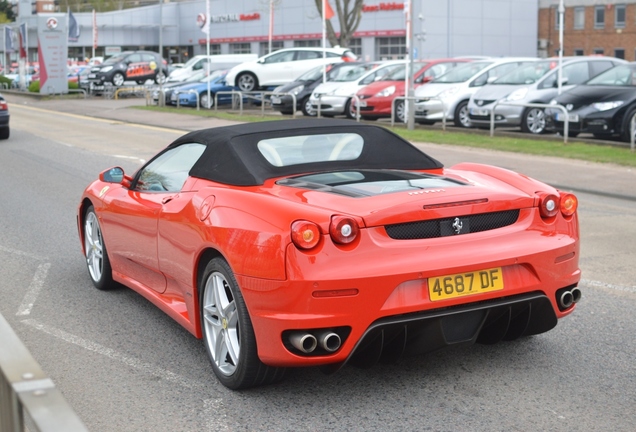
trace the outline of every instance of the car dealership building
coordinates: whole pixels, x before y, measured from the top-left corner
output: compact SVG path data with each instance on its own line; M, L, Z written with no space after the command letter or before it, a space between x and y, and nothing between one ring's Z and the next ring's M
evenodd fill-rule
M432 58L462 56L533 56L537 55L538 0L413 0L413 45L415 58ZM120 50L141 49L157 51L162 47L165 58L174 63L186 62L191 56L206 53L206 35L198 25L197 17L206 11L205 0L162 3L131 9L101 13L72 11L81 31L77 42L68 42L69 58L83 58L92 56L95 44L95 55L108 55ZM314 0L210 0L210 49L212 54L255 53L262 55L268 52L270 41L273 50L285 47L322 46L322 21ZM396 59L405 57L407 52L405 3L382 0L365 0L360 23L350 43L351 49L364 60ZM29 59L35 60L37 52L36 22L30 0L20 0L20 12L16 25L26 21L29 29ZM330 20L337 32L339 28L337 16ZM331 0L331 4L335 11L335 0ZM270 4L275 5L270 16Z

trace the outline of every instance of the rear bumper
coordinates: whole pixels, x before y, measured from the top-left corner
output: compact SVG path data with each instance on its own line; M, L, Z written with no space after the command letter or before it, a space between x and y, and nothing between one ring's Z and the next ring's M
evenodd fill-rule
M368 229L356 250L342 250L324 241L326 250L313 254L300 253L292 245L286 250L288 280L277 281L237 276L252 319L260 358L264 363L276 366L303 366L341 364L353 359L369 345L375 346L374 351L394 351L391 340L408 345L406 350L422 351L422 347L439 347L456 343L491 342L547 331L556 325L557 320L572 312L575 306L560 311L557 302L556 290L576 286L580 278L578 226L575 219L561 222L570 228L551 235L528 227L520 231L518 225L487 232L441 239L395 241L386 239L380 230ZM437 301L429 297L428 278L478 271L497 267L502 269L505 289ZM332 353L304 355L288 350L282 338L285 332L319 329L347 330L339 349ZM353 290L354 294L338 295Z

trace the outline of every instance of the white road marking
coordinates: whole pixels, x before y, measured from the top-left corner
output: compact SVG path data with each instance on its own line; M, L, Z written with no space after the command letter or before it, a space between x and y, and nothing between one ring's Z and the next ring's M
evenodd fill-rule
M0 251L10 253L16 255L23 256L34 259L39 261L43 261L48 259L47 258L27 252L22 251L15 249L5 247L0 245Z
M25 316L30 314L31 310L34 305L47 277L48 271L51 265L50 263L43 263L45 264L40 264L25 295L16 315L19 316Z
M196 381L184 377L165 369L156 366L133 357L127 356L114 350L72 334L45 324L43 324L33 319L27 319L20 322L67 342L120 362L128 366L157 377L196 391L209 394L212 390L209 386L205 386Z
M581 283L590 287L600 287L614 289L614 290L627 292L636 293L636 286L626 286L616 285L608 283L597 281L582 279Z

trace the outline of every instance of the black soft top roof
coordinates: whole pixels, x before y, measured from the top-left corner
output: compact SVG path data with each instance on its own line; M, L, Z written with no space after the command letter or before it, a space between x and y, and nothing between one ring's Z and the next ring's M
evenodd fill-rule
M347 120L319 119L303 119L248 123L207 129L191 132L177 139L168 148L187 143L201 143L207 147L190 171L191 176L237 186L249 186L262 185L266 179L310 172L349 169L400 169L409 170L434 169L444 167L441 163L425 154L405 140L386 129L378 126L362 124ZM356 133L364 138L364 146L361 154L356 160L319 162L277 167L270 164L257 149L259 140L302 135L326 134L328 133Z

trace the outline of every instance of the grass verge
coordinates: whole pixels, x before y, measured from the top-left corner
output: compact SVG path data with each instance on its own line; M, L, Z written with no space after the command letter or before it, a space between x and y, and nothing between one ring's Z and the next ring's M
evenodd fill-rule
M487 134L479 132L468 132L446 131L419 126L414 130L408 130L401 126L392 127L382 123L378 123L410 141L415 142L430 143L482 148L527 154L550 156L582 160L593 162L610 163L636 167L636 152L631 152L628 146L616 145L602 145L573 140L566 144L560 139L546 136L541 138L534 138L512 137L508 134L491 137ZM292 117L273 116L266 113L265 117L258 115L240 115L221 111L208 110L180 109L169 107L137 106L133 108L146 110L204 116L242 122L251 122L288 119Z

